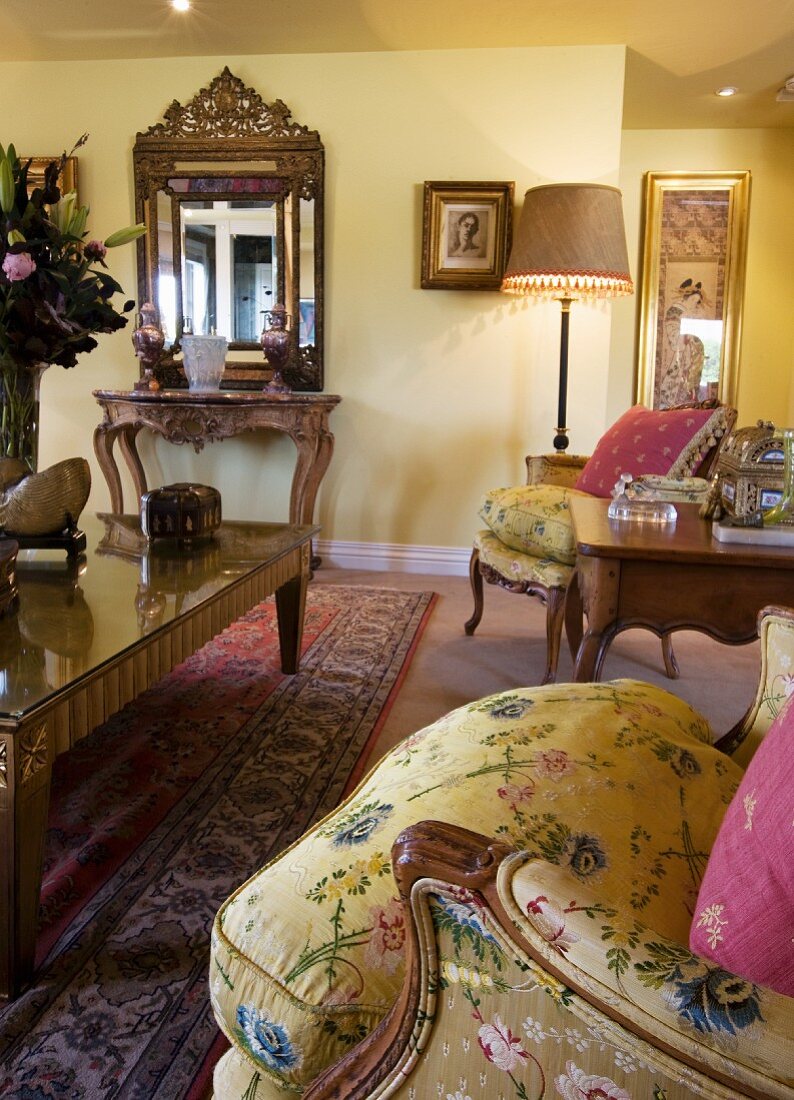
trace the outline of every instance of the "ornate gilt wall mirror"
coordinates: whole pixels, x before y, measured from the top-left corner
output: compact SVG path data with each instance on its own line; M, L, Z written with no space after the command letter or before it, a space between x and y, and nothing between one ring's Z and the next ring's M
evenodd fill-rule
M183 331L226 335L230 351L224 375L224 388L260 388L271 376L259 342L267 312L280 303L290 316L290 352L283 376L295 391L320 391L323 387L323 310L324 150L318 134L291 120L291 112L280 99L270 105L226 69L184 106L175 100L164 113L164 120L137 134L133 153L137 220L145 223L148 231L138 242L138 302L151 301L156 305L166 340L163 357L154 374L168 387L186 385L178 357Z

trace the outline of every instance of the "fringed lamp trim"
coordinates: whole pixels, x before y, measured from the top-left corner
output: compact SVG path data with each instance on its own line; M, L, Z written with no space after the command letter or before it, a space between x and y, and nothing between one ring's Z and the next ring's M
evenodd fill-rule
M578 295L598 297L613 297L633 293L633 281L622 272L596 271L579 271L571 273L557 273L524 271L511 273L505 276L502 285L502 291L519 295L544 294L565 291L570 291Z

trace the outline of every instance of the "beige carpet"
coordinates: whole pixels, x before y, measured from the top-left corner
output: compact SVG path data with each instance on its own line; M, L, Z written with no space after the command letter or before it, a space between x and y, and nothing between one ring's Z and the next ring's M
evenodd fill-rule
M391 587L411 591L433 590L440 595L400 693L383 728L370 760L372 764L394 743L459 705L498 691L540 683L545 665L545 610L537 599L512 595L490 585L485 586L485 608L482 621L473 637L465 637L463 625L472 612L469 578L339 569L324 566L317 573L318 583ZM680 679L669 681L664 673L659 639L648 631L636 629L620 634L608 652L603 679L630 677L657 683L690 702L709 719L716 734L721 735L743 715L754 695L759 666L759 643L737 647L724 646L694 631L674 634L674 647L681 670ZM573 670L570 655L563 641L558 681L570 679Z

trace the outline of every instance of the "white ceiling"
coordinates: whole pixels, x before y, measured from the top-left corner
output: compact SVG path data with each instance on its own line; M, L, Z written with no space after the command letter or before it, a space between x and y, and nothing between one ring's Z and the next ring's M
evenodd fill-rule
M794 103L776 103L777 92L794 72L794 0L568 0L564 5L550 0L357 0L194 0L190 13L174 13L167 0L0 0L0 61L261 54L607 44L628 46L624 126L628 128L794 127ZM728 100L714 96L715 88L728 84L738 86L740 94Z

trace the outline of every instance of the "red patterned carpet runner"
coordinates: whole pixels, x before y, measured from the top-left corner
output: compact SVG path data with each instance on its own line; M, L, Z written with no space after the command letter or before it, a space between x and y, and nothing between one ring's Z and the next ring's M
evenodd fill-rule
M280 673L274 602L267 601L233 625L55 763L47 840L36 978L31 989L0 1011L0 1096L24 1099L126 1097L194 1100L208 1083L212 1062L221 1050L207 995L209 932L215 911L231 891L338 803L349 784L363 772L366 754L386 716L434 603L433 594L316 584L309 588L300 673L291 678Z

